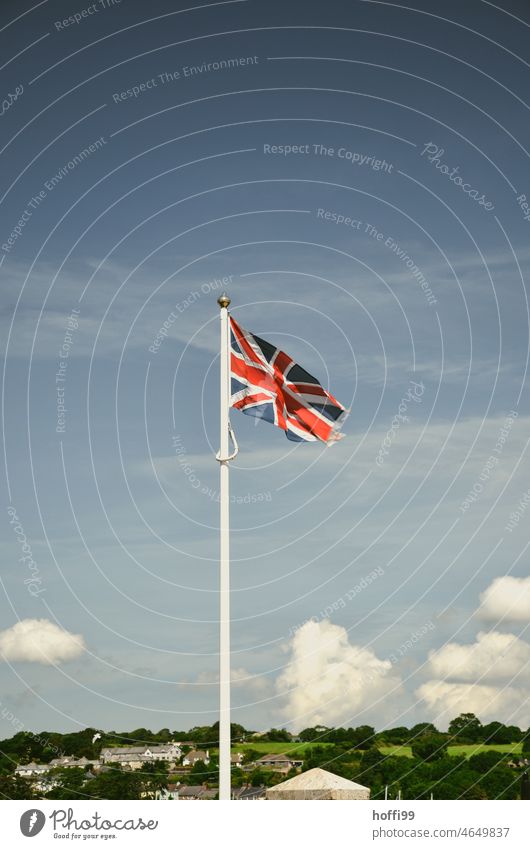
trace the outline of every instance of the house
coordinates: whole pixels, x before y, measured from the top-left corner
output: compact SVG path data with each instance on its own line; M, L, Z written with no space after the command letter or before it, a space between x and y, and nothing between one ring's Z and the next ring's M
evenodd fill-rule
M70 767L87 769L88 767L99 766L99 761L95 760L90 760L84 757L78 759L74 756L65 756L52 759L49 764L50 769L61 768L72 768Z
M89 760L84 757L78 759L73 756L64 756L52 759L49 763L41 764L33 762L26 764L18 765L15 769L15 775L24 778L39 779L43 779L42 784L45 785L44 776L49 783L47 775L51 770L59 768L81 768L86 771L89 767L95 767L99 766L99 762L94 760ZM40 789L38 783L35 783L35 788ZM51 789L48 785L46 789Z
M260 768L270 768L279 772L288 772L293 768L300 768L303 764L303 760L282 754L270 754L262 757L256 761L256 766Z
M101 751L100 760L105 764L117 764L133 769L137 769L141 768L143 764L158 760L172 763L179 760L182 754L180 746L174 742L168 743L170 744L106 748Z
M265 793L265 786L253 787L248 785L238 788L234 788L232 795L232 800L263 800L266 798Z
M32 786L33 790L38 792L44 795L51 790L58 786L59 782L58 780L53 778L48 775L45 775L33 781Z
M218 789L210 789L205 785L183 785L177 787L177 793L176 798L179 800L212 800L216 798L218 794Z
M42 776L49 772L51 768L48 764L38 764L34 762L22 765L17 765L14 772L17 777L30 778Z
M319 768L313 768L266 790L266 800L367 800L371 797L369 788L351 781Z
M167 788L162 788L159 793L157 797L159 800L178 800L178 794L179 784L173 783L168 783Z
M239 752L236 752L231 754L231 758L230 758L232 767L233 766L240 766L243 760L243 753Z
M188 753L183 757L182 764L184 766L189 766L193 767L198 761L202 761L207 766L210 762L209 751L197 750L193 750Z

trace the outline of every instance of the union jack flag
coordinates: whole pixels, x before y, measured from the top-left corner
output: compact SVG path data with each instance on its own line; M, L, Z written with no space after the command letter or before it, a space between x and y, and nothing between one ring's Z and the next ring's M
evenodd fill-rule
M283 429L288 439L295 441L320 441L330 443L342 437L339 431L346 416L346 410L319 382L282 351L259 337L241 328L234 319L230 317L231 354L230 358L231 388L230 405L246 414L261 418Z

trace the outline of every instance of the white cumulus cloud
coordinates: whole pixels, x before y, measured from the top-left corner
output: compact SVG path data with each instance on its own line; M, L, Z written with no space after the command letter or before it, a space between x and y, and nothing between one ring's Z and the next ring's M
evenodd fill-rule
M502 619L516 621L530 621L530 578L520 578L509 576L502 576L495 579L480 596L481 606L478 611L480 616L484 618L496 620Z
M359 714L367 711L362 721L374 725L388 709L391 692L393 709L396 710L396 698L401 695L401 682L398 676L392 674L392 662L379 659L372 650L351 644L346 629L323 619L319 622L307 621L295 634L289 644L290 658L285 668L276 681L277 692L286 700L282 710L282 717L296 728L322 724L327 725L360 724Z
M475 643L463 645L456 643L450 643L429 653L429 665L433 675L439 678L452 678L473 683L478 680L489 682L517 678L530 681L530 645L515 635L493 631L489 632L479 632Z
M34 662L51 665L77 658L85 649L85 642L83 636L70 633L46 619L26 619L18 622L11 627L0 632L0 656L7 661L17 661Z
M477 715L483 723L496 720L518 725L525 730L530 724L530 690L509 686L505 687L434 680L427 682L418 688L415 695L429 706L431 720L440 727L446 726L451 719L463 712L471 712Z

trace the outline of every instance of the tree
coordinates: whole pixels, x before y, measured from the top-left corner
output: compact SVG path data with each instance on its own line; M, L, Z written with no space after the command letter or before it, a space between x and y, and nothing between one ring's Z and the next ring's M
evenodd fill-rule
M51 770L48 774L49 779L54 786L45 794L45 798L59 800L68 800L85 799L84 785L85 781L83 768L69 767L67 768L59 768Z
M375 730L372 726L364 725L356 728L350 728L346 730L346 741L353 747L366 750L373 746L375 737ZM334 741L331 734L329 740L332 742L339 742L338 740Z
M420 735L416 740L411 741L411 747L413 756L423 761L432 761L446 757L448 742L445 734L435 733Z
M376 784L380 786L384 783L383 778L383 765L386 761L385 757L375 746L364 751L361 761L359 774L355 780L364 785L372 787Z
M506 761L506 755L498 751L490 750L492 751L483 751L471 756L468 761L469 766L479 774L484 774Z
M408 742L422 735L426 734L439 733L435 726L431 723L426 722L422 722L417 724L411 728L408 736L407 741Z
M145 728L142 727L128 733L129 739L139 744L152 742L154 737L153 732Z
M85 785L85 792L88 798L115 800L135 800L141 798L142 785L140 777L133 771L129 772L123 771L118 767L99 774Z
M407 743L411 737L411 733L408 728L402 726L391 729L387 729L380 733L378 736L379 741L392 745L401 745Z
M271 742L290 742L293 736L285 729L280 729L272 728L264 735L262 739Z
M31 800L35 798L31 782L18 776L10 775L0 775L0 800L10 799L13 800Z
M218 777L218 764L212 760L207 766L201 759L195 762L189 774L191 784L199 784L216 782Z
M303 742L312 742L320 737L322 735L314 728L307 728L302 730L299 735L299 739Z
M260 769L255 769L250 774L250 783L252 787L258 787L264 785L266 776L264 771Z
M482 737L483 732L480 720L472 713L462 713L451 721L449 725L448 733L460 743L474 743L479 741Z
M157 743L163 744L168 742L173 739L171 731L167 728L163 728L158 731L154 736Z
M520 783L518 774L501 761L494 768L477 774L477 778L479 785L487 799L514 799L518 798Z
M158 760L154 762L143 764L140 775L144 797L151 799L156 799L159 795L161 790L167 788L169 767L167 763Z
M258 760L261 756L261 752L257 750L249 748L251 749L246 749L243 753L243 763L245 764L252 763Z
M313 768L320 767L326 768L326 767L332 758L332 751L330 751L330 747L318 745L314 745L309 750L305 759L303 769L306 771Z
M482 727L482 738L485 743L489 743L508 744L514 742L518 742L521 738L521 730L515 726L507 726L500 722L494 721Z
M240 787L244 785L246 781L246 776L242 769L238 767L233 767L231 771L231 783L233 787Z

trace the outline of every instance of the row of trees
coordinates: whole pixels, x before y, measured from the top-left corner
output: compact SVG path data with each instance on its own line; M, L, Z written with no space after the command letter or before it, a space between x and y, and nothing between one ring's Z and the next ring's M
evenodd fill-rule
M497 751L487 751L476 754L467 759L463 756L449 756L443 746L437 748L434 758L432 748L419 754L413 752L413 758L385 755L375 746L360 753L337 746L314 746L304 766L304 770L318 766L369 787L372 799L384 798L386 790L390 799L397 797L399 792L404 799L471 799L479 800L494 799L519 799L521 784L521 771L507 766L509 756ZM425 735L424 741L429 740L430 735Z
M25 799L44 798L58 800L103 799L154 799L168 783L168 773L167 764L160 762L147 764L140 770L132 772L123 770L118 766L95 775L88 774L78 768L60 768L51 770L47 777L53 786L47 793L37 792L32 782L12 775L0 775L0 798Z
M317 727L307 728L295 736L285 729L272 729L259 737L260 742L285 743L286 752L296 741L327 743L362 750L387 744L419 746L424 736L438 735L438 748L445 739L447 745L480 743L503 744L522 742L524 753L530 753L530 730L524 731L517 726L494 722L483 725L473 713L464 713L450 721L448 732L441 732L431 723L418 723L410 729L404 726L377 732L370 726L361 726L354 728L329 728ZM102 747L132 745L146 743L166 743L173 739L185 741L199 748L217 749L220 728L216 723L211 726L194 727L189 731L178 731L165 728L156 733L144 728L121 732L102 732L92 728L70 733L42 732L38 734L22 731L10 738L0 742L0 775L13 771L17 763L37 762L46 763L59 756L66 755L98 760ZM252 733L235 722L231 727L233 744L253 741Z
M443 735L449 745L481 743L492 744L506 744L530 741L530 729L524 731L514 725L506 725L497 721L483 725L474 713L464 713L450 721L447 732L440 732L432 723L422 722L410 728L402 726L377 732L371 726L362 726L355 728L335 728L325 729L321 727L304 729L299 736L300 740L309 742L314 741L339 744L346 743L353 747L365 749L376 744L410 745L419 738L427 734Z

